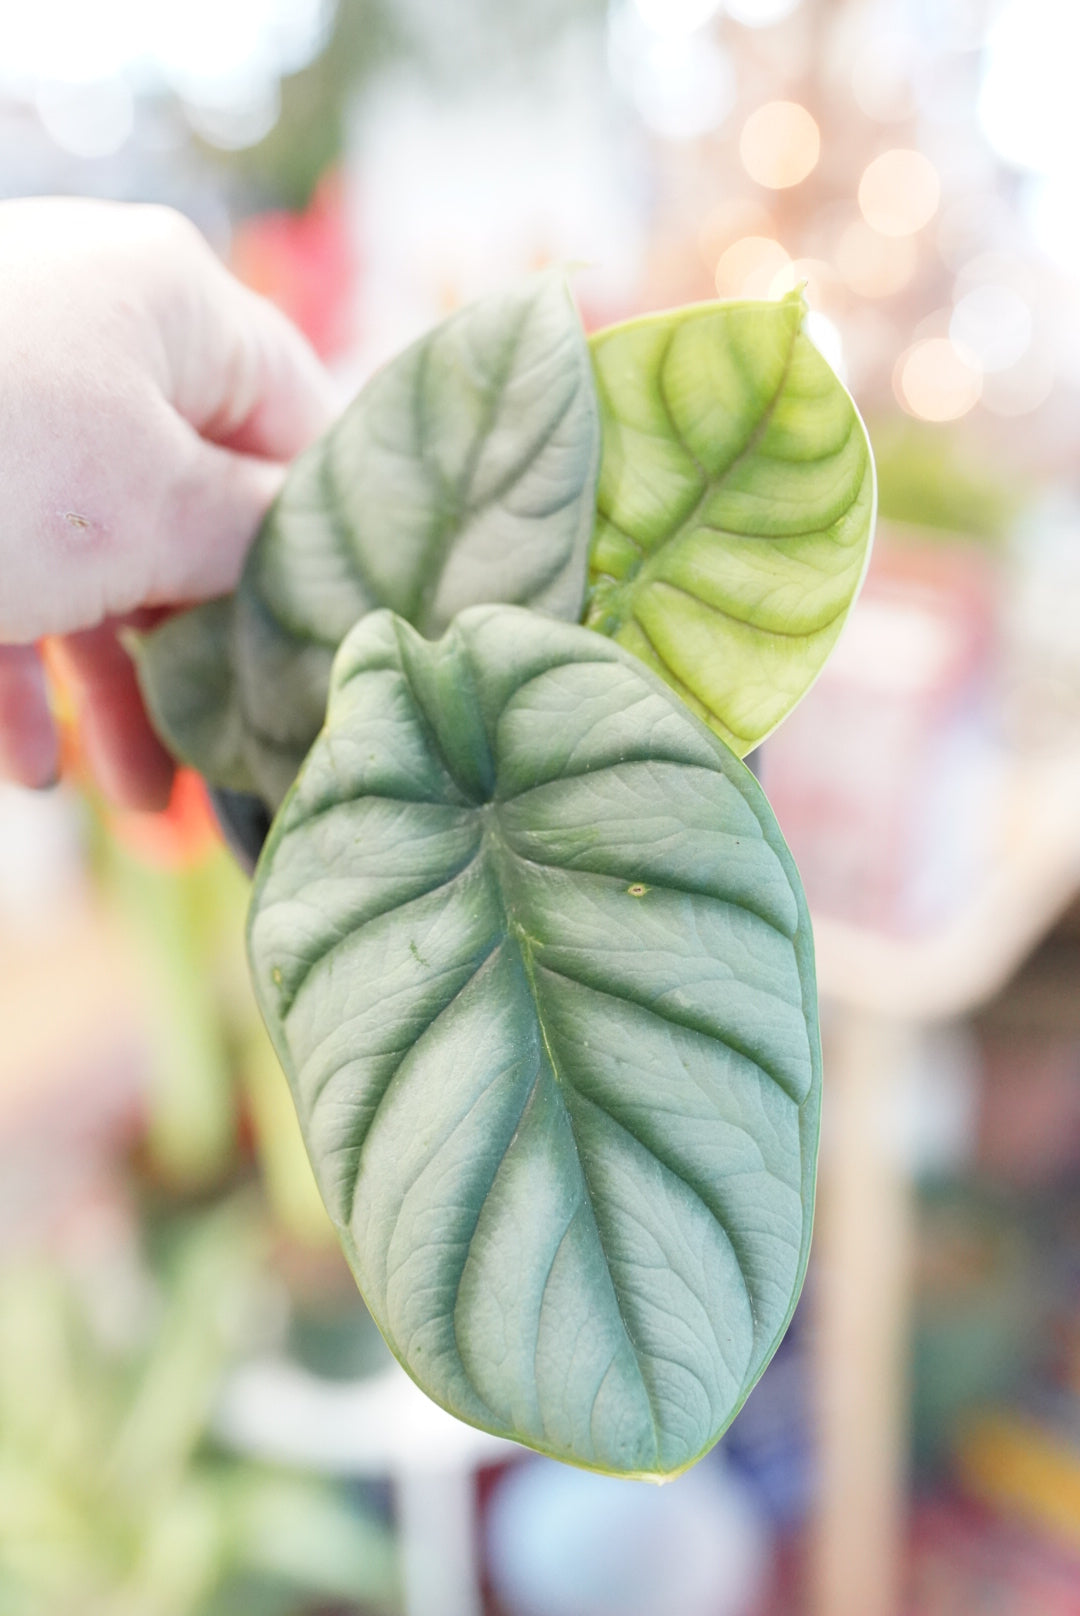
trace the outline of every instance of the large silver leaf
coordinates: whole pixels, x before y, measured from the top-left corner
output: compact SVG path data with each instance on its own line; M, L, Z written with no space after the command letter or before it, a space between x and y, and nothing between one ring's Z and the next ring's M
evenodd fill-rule
M626 1474L668 1476L690 1464L723 1432L769 1358L793 1310L805 1267L812 1214L820 1082L811 935L798 877L760 788L727 748L646 668L610 640L521 610L494 606L463 612L441 642L426 641L390 612L369 615L346 638L335 663L328 719L275 823L255 877L249 951L258 998L291 1083L318 1182L368 1303L394 1352L425 1391L460 1417L580 1465Z

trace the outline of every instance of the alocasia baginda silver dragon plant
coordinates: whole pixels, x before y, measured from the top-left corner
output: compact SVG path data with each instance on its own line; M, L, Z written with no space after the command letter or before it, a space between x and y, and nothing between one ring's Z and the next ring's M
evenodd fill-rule
M232 596L172 618L135 647L145 698L168 745L212 783L274 815L254 878L248 945L256 994L292 1088L318 1182L366 1301L396 1356L424 1390L459 1417L580 1466L658 1479L680 1472L717 1441L763 1370L790 1319L805 1271L812 1218L820 1096L820 1062L811 932L799 878L761 789L740 759L776 726L813 681L836 639L865 569L873 523L874 475L866 434L848 395L803 331L803 300L696 305L603 330L586 342L563 276L553 272L457 313L376 375L330 432L296 461Z

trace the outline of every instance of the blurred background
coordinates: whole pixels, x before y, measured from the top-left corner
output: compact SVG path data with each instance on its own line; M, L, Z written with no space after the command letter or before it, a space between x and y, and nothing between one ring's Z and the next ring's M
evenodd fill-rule
M715 1454L664 1490L591 1478L490 1442L438 1414L395 1373L343 1266L314 1190L285 1087L249 999L241 937L247 885L221 848L196 781L181 776L167 815L118 817L93 797L71 746L63 786L43 796L0 787L0 1611L11 1616L293 1616L367 1611L453 1616L1077 1616L1080 1603L1080 103L1080 8L1071 0L222 0L0 0L0 196L61 193L168 202L190 214L233 268L301 324L350 395L375 365L461 302L547 262L568 263L587 325L713 295L775 297L805 282L811 335L848 382L869 424L880 470L880 540L864 595L822 680L755 760L806 880L818 939L826 1043L826 1095L817 1241L791 1335Z

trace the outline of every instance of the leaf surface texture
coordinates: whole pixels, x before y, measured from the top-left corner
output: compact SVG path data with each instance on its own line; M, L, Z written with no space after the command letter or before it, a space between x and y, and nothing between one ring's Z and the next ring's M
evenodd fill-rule
M448 319L376 374L330 432L297 459L256 540L235 595L182 613L136 643L142 691L158 729L174 754L199 769L213 785L254 793L276 809L323 721L332 653L353 624L370 610L389 606L428 635L439 635L459 609L479 602L503 601L577 621L584 601L587 544L593 523L599 440L595 395L585 340L564 279L555 271L475 304Z
M427 641L389 611L368 615L345 640L335 662L328 719L276 821L255 879L249 938L256 992L291 1082L316 1175L368 1304L396 1355L427 1393L462 1418L574 1463L625 1474L669 1476L695 1460L724 1430L768 1360L791 1314L803 1275L810 1232L820 1081L811 937L799 880L763 795L745 768L656 678L611 640L510 607L468 609L439 642Z
M698 304L600 331L591 341L601 412L603 450L590 569L589 626L612 636L654 668L740 757L759 743L788 713L816 677L837 638L865 571L875 514L874 471L865 431L847 392L801 328L805 308L798 294L778 302Z

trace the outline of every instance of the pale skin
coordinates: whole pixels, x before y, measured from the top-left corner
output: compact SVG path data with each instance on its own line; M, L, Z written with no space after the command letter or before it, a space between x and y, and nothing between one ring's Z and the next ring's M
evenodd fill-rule
M125 623L230 591L287 462L327 425L335 409L330 380L304 339L274 307L232 278L191 223L170 209L66 199L0 202L0 777L37 788L54 782L60 761L38 642L51 636L74 698L85 756L103 791L121 806L149 809L165 805L174 768L146 720L131 667L115 631Z

